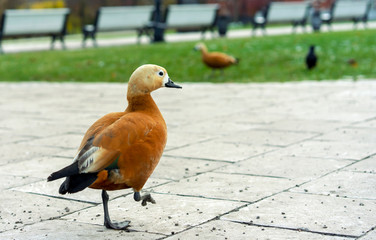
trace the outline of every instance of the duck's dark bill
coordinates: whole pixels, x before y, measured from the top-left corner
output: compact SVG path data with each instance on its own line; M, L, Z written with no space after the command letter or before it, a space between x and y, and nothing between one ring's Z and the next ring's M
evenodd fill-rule
M169 78L167 83L165 83L165 87L174 88L183 88L181 86L177 85L170 79Z

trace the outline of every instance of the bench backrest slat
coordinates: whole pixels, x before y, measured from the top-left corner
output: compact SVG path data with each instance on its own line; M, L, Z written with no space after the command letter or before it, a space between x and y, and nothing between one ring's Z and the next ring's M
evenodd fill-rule
M118 30L135 29L144 27L151 19L152 14L154 7L150 5L151 6L137 6L115 7L101 7L99 10L99 14L97 22L97 31L111 31Z
M216 13L218 9L218 4L183 4L181 5L169 5L168 9L168 13L166 17L166 23L169 28L190 27L206 27L211 26L214 22L216 17Z
M5 14L3 29L3 36L37 34L58 34L62 32L64 26L66 15L70 13L69 9L63 8L65 9L44 9L22 10L7 10L3 13Z
M336 1L333 14L333 18L346 18L359 17L363 17L366 13L368 5L368 0L363 0L359 1Z
M272 2L269 9L268 16L268 22L287 21L301 20L306 17L306 13L307 9L309 6L309 4L304 2Z

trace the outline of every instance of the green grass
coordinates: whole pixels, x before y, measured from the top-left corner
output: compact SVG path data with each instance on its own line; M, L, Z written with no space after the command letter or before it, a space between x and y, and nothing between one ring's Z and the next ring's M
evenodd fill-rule
M115 47L102 47L94 49L34 52L0 55L0 81L52 81L103 82L126 82L133 70L142 64L153 63L163 66L167 69L171 78L176 82L279 82L290 81L352 78L376 78L376 30L359 30L357 31L294 35L272 36L237 39L217 39L205 41L210 51L222 51L240 58L240 63L225 70L225 76L218 74L211 77L211 70L202 64L199 52L192 51L196 42L165 43L142 45L134 45ZM319 63L317 68L311 71L305 70L304 59L310 44L317 45L317 53L319 57ZM357 59L358 64L356 68L349 66L346 61L351 58Z

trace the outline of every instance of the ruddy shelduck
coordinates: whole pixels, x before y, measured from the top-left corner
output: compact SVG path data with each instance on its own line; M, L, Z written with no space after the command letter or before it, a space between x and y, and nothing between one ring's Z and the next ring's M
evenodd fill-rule
M223 69L235 64L237 64L239 60L238 59L234 57L221 52L209 52L207 49L206 45L203 43L199 43L195 45L195 50L197 50L201 52L202 58L203 63L213 70L214 72L214 69L220 69L223 74Z
M166 70L162 67L156 65L149 64L141 66L134 71L129 80L127 94L128 105L125 111L110 113L99 119L87 130L72 164L50 175L47 181L51 181L61 178L66 177L59 190L59 194L74 193L86 188L101 189L104 211L104 224L107 228L118 229L126 229L129 225L129 221L118 223L111 222L108 210L108 198L107 190L117 190L130 188L134 189L134 201L141 201L144 207L147 202L156 203L149 193L141 196L140 191L157 165L161 157L167 141L167 129L166 124L156 104L151 96L151 92L162 87L173 88L181 88L170 79Z

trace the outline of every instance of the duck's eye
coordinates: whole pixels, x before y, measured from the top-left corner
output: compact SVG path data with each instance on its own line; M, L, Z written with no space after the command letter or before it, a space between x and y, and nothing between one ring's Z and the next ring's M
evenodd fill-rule
M164 74L164 73L161 69L158 73L159 76L163 76Z

